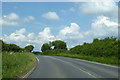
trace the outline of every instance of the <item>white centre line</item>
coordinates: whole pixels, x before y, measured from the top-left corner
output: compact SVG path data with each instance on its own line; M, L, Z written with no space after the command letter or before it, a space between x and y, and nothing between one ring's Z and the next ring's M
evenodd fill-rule
M86 73L94 78L98 78L96 77L92 74L84 70L83 70L76 66L70 63L71 62L64 61L60 59L52 57L48 57L50 58L61 61L68 64L81 71L85 73Z

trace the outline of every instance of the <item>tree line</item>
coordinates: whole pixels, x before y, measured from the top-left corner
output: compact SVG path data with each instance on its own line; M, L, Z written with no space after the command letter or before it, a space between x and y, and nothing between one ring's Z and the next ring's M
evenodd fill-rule
M75 47L70 49L68 52L72 54L77 54L90 56L101 57L107 57L114 56L118 57L118 42L117 38L110 37L112 38L107 37L107 38L99 40L100 39L94 39L92 43L85 43L82 45L75 46Z
M117 53L120 53L119 46L117 45L120 45L120 40L119 40L116 38L110 37L112 38L108 37L107 38L101 39L93 39L93 42L91 43L85 43L82 45L78 45L74 47L69 50L68 51L66 42L60 40L56 40L52 42L46 43L45 43L42 45L41 50L43 52L35 52L33 53L37 54L39 53L43 55L52 54L62 54L60 53L75 54L88 56L103 57L108 57L113 56L117 57L119 56L120 58L120 54ZM9 51L18 52L31 52L34 48L34 46L30 45L27 46L23 48L21 48L15 44L8 44L6 43L1 40L0 39L0 44L2 44L2 48L0 48L1 51L6 51L11 52Z
M24 46L26 47L22 48L15 44L8 44L4 42L1 40L0 41L0 45L2 45L0 49L0 51L3 51L12 52L10 51L15 52L31 52L34 48L34 46L32 45Z
M117 38L109 37L102 39L94 39L92 43L85 43L82 45L78 45L74 47L69 50L67 50L67 46L65 42L63 41L57 40L52 42L46 43L42 45L41 50L43 55L46 54L58 54L62 53L75 54L88 56L103 57L108 57L113 56L118 57L120 55L119 53L118 55L118 50L120 54L120 52L118 45L119 44L120 46L120 40L117 40Z

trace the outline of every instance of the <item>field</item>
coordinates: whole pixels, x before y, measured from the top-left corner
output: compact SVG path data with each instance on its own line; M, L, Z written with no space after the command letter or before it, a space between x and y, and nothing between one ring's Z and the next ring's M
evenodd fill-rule
M33 67L36 62L36 58L35 58L34 54L27 52L22 53L21 51L21 53L17 52L2 52L2 78L16 78L20 77L20 76L28 71Z

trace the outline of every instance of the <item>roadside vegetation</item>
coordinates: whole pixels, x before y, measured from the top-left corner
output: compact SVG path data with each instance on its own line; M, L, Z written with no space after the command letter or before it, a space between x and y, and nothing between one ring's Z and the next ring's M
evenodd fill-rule
M24 72L25 73L31 69L34 65L36 61L36 57L35 59L34 54L27 52L20 53L16 52L2 52L2 77L5 78L11 78L20 77L23 73L25 76Z
M120 51L118 45L119 43L120 45L120 40L116 40L118 39L116 38L111 37L111 38L108 37L104 39L94 39L92 43L85 43L82 45L78 45L74 47L69 50L67 50L66 43L62 41L58 41L57 39L57 41L49 42L49 44L47 43L43 44L42 49L41 47L42 54L40 55L45 55L60 56L75 58L86 60L91 61L102 63L111 65L120 66L117 64L120 64L120 62L117 60L120 60L120 54L117 53L120 53Z
M17 78L23 76L33 67L36 62L36 59L34 54L30 52L32 51L34 47L31 45L24 47L26 48L21 48L15 44L7 44L1 40L0 40L2 44L2 52L0 54L2 54L2 78Z
M112 38L106 37L108 38L100 39L94 39L92 43L85 43L82 45L78 45L68 50L66 42L60 40L52 41L54 42L45 43L42 45L41 50L42 52L37 51L33 51L33 49L35 48L31 45L29 45L24 48L22 48L18 46L15 44L8 44L0 40L0 42L2 45L2 50L0 47L0 56L2 53L2 78L17 78L23 75L33 67L36 62L36 59L34 54L38 55L42 55L59 56L68 57L82 59L82 60L86 60L96 62L112 65L119 66L120 62L117 60L120 60L120 52L118 44L119 46L120 44L120 40L119 40L116 38L110 37ZM34 52L32 54L31 51L32 51Z

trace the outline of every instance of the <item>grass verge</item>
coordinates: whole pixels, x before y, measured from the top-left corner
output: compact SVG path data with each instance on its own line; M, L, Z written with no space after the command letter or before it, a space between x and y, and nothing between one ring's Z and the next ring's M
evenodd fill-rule
M20 77L20 76L28 71L33 67L36 62L36 59L34 54L28 52L22 53L15 52L17 53L11 52L2 52L2 78L16 78Z
M87 56L75 54L63 53L59 53L61 54L47 54L45 55L54 56L60 56L64 57L75 58L84 60L96 62L110 65L116 66L120 66L120 65L117 64L120 64L120 61L118 61L118 58L113 56L109 57L101 57Z

